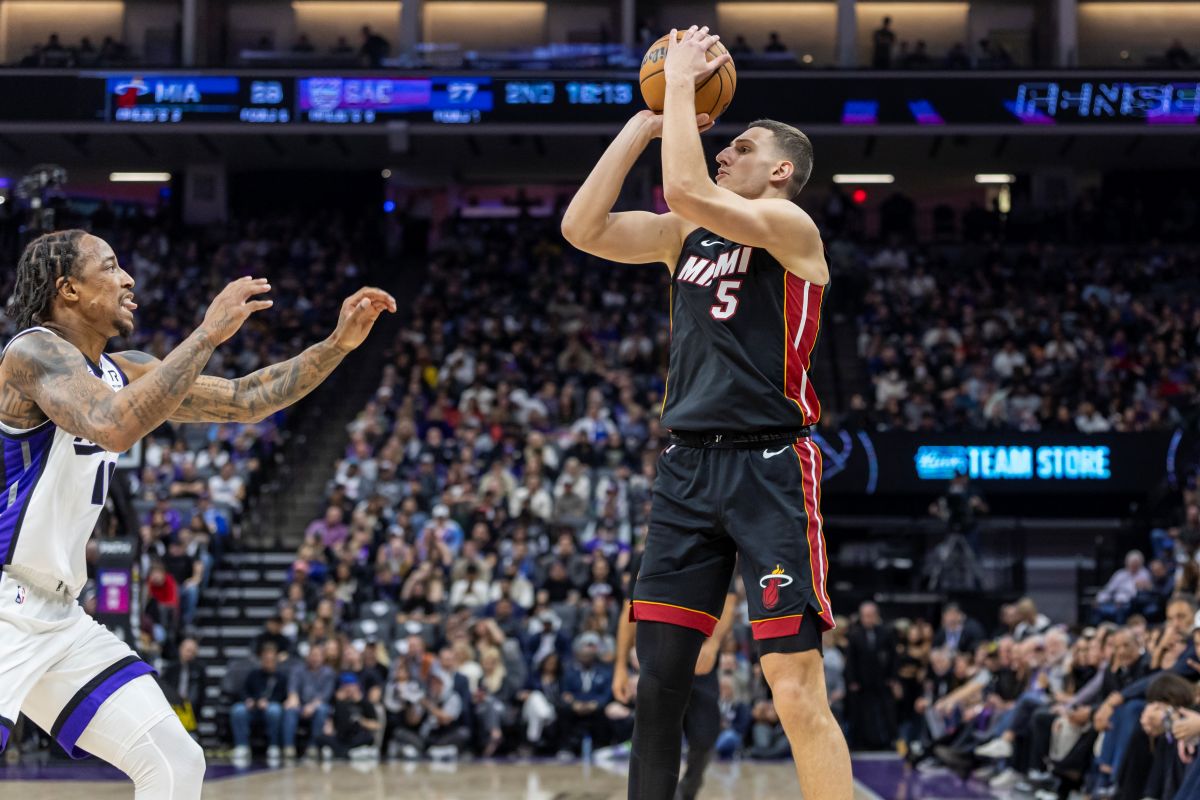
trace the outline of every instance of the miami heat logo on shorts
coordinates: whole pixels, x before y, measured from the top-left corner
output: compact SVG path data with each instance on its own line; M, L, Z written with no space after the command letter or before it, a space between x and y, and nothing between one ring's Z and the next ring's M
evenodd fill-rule
M776 568L769 574L760 578L760 585L763 589L762 602L764 610L772 610L778 605L779 597L779 589L788 586L793 582L793 578L785 573L782 567L777 564Z
M16 595L15 600L16 604L20 605L24 603L26 599L26 588L23 586L18 586Z

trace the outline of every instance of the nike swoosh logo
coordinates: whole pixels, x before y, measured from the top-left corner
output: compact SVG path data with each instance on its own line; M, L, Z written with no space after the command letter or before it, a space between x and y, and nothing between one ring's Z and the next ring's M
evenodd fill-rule
M764 459L769 459L774 457L788 450L788 446L780 449L773 452L764 449L763 454Z
M725 244L723 240L717 240L707 241L708 240L700 242L701 246L712 246L721 244Z

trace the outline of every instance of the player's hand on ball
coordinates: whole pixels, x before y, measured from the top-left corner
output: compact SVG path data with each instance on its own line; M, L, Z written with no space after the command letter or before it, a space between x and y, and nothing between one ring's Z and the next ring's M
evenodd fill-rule
M395 299L385 291L372 287L364 287L353 294L343 302L336 328L330 337L330 341L341 350L348 352L358 347L363 342L381 313L388 311L394 313L397 308Z
M651 138L660 138L662 134L663 116L659 113L646 109L638 112L634 118L640 121ZM702 133L709 130L715 123L707 113L696 114L696 121L699 131Z
M725 53L711 60L706 57L707 51L719 40L719 36L709 33L708 27L691 26L679 39L677 29L672 29L667 41L667 55L664 67L665 77L669 84L673 80L694 85L700 83L725 64L732 61L732 55Z

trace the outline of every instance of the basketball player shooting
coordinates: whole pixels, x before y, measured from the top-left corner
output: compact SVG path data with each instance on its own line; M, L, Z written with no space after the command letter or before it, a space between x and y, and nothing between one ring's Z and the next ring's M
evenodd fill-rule
M647 545L631 604L641 665L628 797L637 800L670 800L677 788L682 723L700 647L715 627L737 555L748 596L752 628L779 718L790 741L805 800L849 800L854 795L848 748L827 703L819 635L835 623L826 588L827 566L820 511L821 454L808 435L821 413L808 373L828 271L817 226L793 201L811 174L813 148L798 129L772 120L755 121L718 154L715 182L707 173L699 133L713 121L695 113L695 86L727 61L728 55L705 59L717 37L693 25L677 42L675 30L668 38L664 113L638 112L611 143L567 209L561 229L572 245L603 258L624 263L664 262L671 273L671 346L662 418L672 440L659 459ZM666 214L611 211L627 173L649 142L660 135Z
M43 235L29 244L18 262L16 288L7 310L21 328L0 355L0 438L3 442L7 502L0 510L0 746L3 751L19 711L49 733L75 758L90 753L113 764L134 779L136 800L193 800L200 797L205 764L202 750L188 735L151 675L154 670L113 634L85 614L76 599L86 580L85 547L104 502L119 454L167 420L178 422L256 422L308 395L366 337L382 311L396 311L395 299L381 289L363 288L344 301L334 333L296 357L235 380L200 375L215 348L235 334L250 315L271 307L266 279L242 277L228 284L211 302L200 325L161 361L141 352L103 353L111 336L127 336L134 330L134 283L106 242L77 229Z

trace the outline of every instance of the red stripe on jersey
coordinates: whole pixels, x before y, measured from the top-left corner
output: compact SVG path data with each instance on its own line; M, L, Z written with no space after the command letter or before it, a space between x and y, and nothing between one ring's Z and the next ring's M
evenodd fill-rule
M807 346L805 358L805 368L806 376L811 367L811 359L818 338L824 297L824 286L809 283L807 289L810 295L810 316L812 316L811 333L806 331L800 345L802 349ZM814 413L813 418L809 421L814 423L820 418L821 406L811 379L807 379L805 383L806 398Z
M818 618L822 630L828 630L834 626L831 602L827 593L827 580L828 566L825 542L823 534L823 519L820 509L820 484L823 471L822 457L819 449L814 444L811 438L805 438L793 445L798 456L802 477L802 492L807 520L806 534L814 599L820 607Z
M799 407L803 414L806 424L813 424L820 418L820 404L807 374L818 333L824 288L784 271L784 334L784 382L785 396Z

